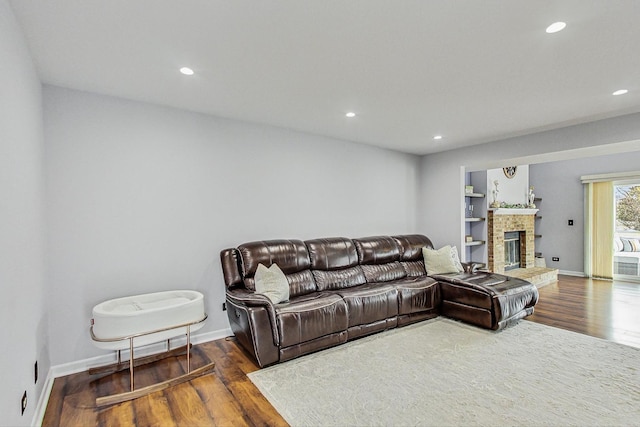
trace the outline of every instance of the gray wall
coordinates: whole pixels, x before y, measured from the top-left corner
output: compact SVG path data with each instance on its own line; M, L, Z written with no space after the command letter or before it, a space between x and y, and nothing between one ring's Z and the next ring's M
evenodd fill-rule
M49 367L47 324L44 245L45 239L43 202L44 198L42 116L41 86L26 45L8 2L1 0L0 5L0 265L0 338L3 348L0 352L0 364L2 368L2 380L0 386L0 425L29 425ZM21 417L20 402L25 389L28 397L27 411ZM40 380L34 385L34 363L39 360Z
M331 236L357 236L415 232L419 176L419 157L357 144L120 99L47 86L44 90L47 198L49 236L50 289L52 362L57 365L105 353L92 347L88 332L92 306L104 300L126 295L181 288L195 289L204 293L209 319L202 332L228 329L226 314L221 309L225 296L218 251L251 240L278 238L309 238Z
M574 273L584 273L584 187L580 180L583 175L636 171L640 171L640 152L623 153L563 161L552 162L530 165L530 183L536 187L535 194L544 199L538 205L542 219L536 221L536 232L544 237L536 240L536 251L542 251L548 266ZM568 226L568 219L574 219L574 226ZM560 257L560 262L552 262L553 256Z
M218 331L229 327L221 307L224 296L218 254L221 249L249 240L287 237L303 239L330 235L359 236L412 232L429 234L437 245L462 242L463 168L474 170L538 162L544 153L568 157L585 156L584 147L595 147L593 151L620 151L632 148L640 137L640 113L418 158L362 145L124 100L46 86L44 104L46 154L43 142L41 87L27 48L7 1L0 0L0 282L3 291L0 303L3 379L0 389L0 424L13 425L29 424L48 367L104 353L92 347L87 333L91 307L104 299L136 293L179 288L195 288L205 293L210 319L205 331ZM572 243L581 227L582 215L576 215L578 202L557 201L548 191L553 174L560 174L565 166L545 172L542 165L532 171L532 181L543 200L545 235L575 233L561 240ZM561 269L581 271L581 266L571 259L577 243L564 246L544 237L546 256L561 256ZM24 418L19 413L19 398L27 389L30 404ZM33 385L33 362L39 360L41 380ZM585 173L612 172L603 161ZM575 214L575 228L567 231L562 223ZM559 226L546 221L552 214L563 220Z
M429 155L422 158L421 191L418 208L418 229L431 237L436 246L461 243L464 227L461 227L463 204L464 170L479 170L519 164L530 164L559 159L583 158L589 156L640 150L640 113L627 115L504 140L476 146ZM539 183L531 182L537 188ZM541 187L539 195L543 195Z

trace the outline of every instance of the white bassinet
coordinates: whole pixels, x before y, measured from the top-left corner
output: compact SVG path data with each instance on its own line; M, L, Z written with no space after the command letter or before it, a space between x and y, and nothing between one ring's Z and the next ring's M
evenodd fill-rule
M199 292L190 290L176 290L132 296L114 299L100 303L93 308L92 330L94 343L97 347L112 350L121 350L129 348L128 337L136 335L134 342L135 347L162 341L188 332L185 325L191 324L191 332L198 330L204 325L205 316L203 295Z
M204 310L204 297L200 292L189 290L176 290L131 296L109 300L96 305L93 309L90 333L96 347L117 351L117 363L90 369L89 374L114 373L128 368L130 372L130 391L96 399L97 407L123 402L175 385L212 372L215 365L211 363L192 371L190 364L191 333L203 327L207 316ZM134 367L153 362L165 357L178 355L186 351L187 365L187 373L175 378L134 390ZM134 348L167 340L167 351L158 355L151 355L134 360ZM186 334L187 338L186 346L170 350L170 338ZM125 364L121 360L121 352L128 348L130 352L129 362Z

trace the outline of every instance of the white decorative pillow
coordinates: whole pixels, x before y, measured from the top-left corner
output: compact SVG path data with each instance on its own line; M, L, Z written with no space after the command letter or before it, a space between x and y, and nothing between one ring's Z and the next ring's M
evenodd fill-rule
M285 275L275 262L268 268L260 263L258 266L254 277L255 281L255 292L266 296L275 304L289 300L289 285Z
M458 272L464 272L464 269L460 261L456 245L451 247L451 252L450 252L452 260L454 264L458 270Z
M453 261L451 252L452 250L451 246L447 245L442 248L435 250L425 247L422 249L426 270L428 275L454 273L458 273L459 271Z

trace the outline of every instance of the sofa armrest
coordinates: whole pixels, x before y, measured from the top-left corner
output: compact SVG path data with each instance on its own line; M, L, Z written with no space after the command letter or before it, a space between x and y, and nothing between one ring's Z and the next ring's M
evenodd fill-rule
M256 307L263 307L266 311L270 321L274 346L279 346L279 335L277 330L277 326L275 308L270 299L263 295L252 292L245 289L229 289L226 293L227 300L228 300L239 306Z

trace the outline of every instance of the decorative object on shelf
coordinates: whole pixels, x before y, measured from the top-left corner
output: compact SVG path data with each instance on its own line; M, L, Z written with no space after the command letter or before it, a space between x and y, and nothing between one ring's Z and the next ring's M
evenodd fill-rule
M508 167L503 167L503 171L506 177L510 179L512 179L516 174L517 170L517 166L510 166Z
M473 214L474 208L473 204L469 203L468 206L467 217L469 218L473 218Z
M466 243L469 243L473 241L473 237L470 235L466 235L465 238Z
M473 194L474 190L474 187L471 185L466 185L465 188L465 194Z
M494 190L492 191L493 195L493 201L490 206L490 207L495 208L500 207L500 204L498 200L499 189L498 187L499 183L497 179L493 181L494 186Z
M535 195L533 191L534 190L534 186L530 186L529 188L528 199L528 207L535 210L536 206L534 202L535 200Z
M496 206L491 206L492 208L496 208L517 209L532 209L529 205L520 203L518 204L509 204L505 202L501 202Z

